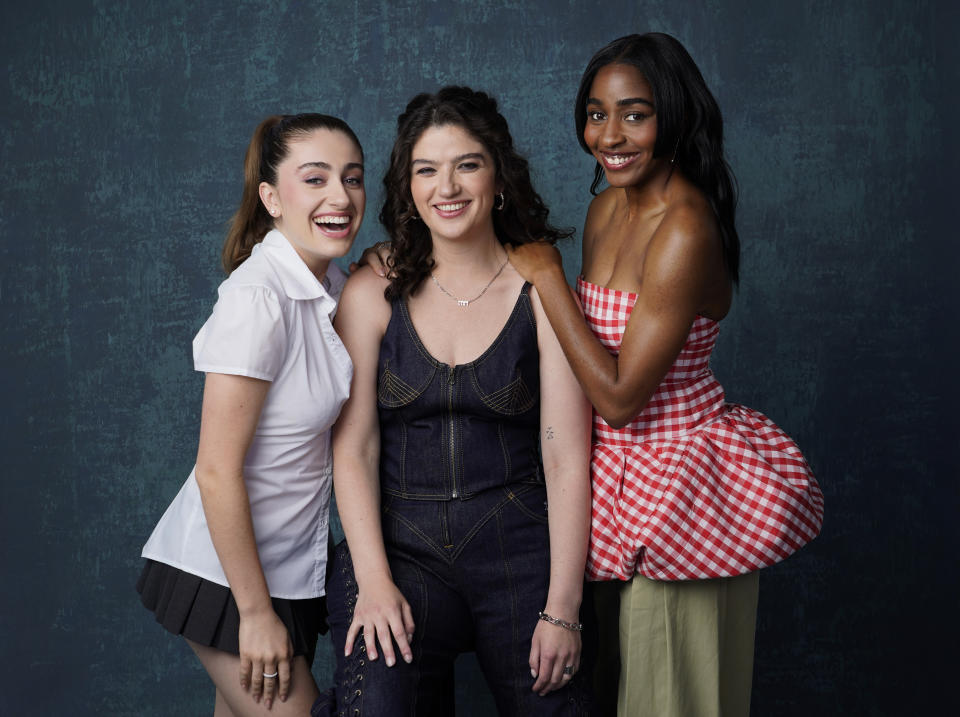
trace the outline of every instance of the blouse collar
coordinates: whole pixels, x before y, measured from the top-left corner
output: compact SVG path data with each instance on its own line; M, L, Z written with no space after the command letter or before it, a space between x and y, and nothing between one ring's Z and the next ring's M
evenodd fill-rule
M279 230L273 229L267 233L262 241L254 247L253 253L261 251L279 268L278 275L282 288L288 297L295 300L311 300L323 298L331 302L330 311L336 306L337 289L342 287L341 272L331 261L323 281L318 280L307 266L286 237Z

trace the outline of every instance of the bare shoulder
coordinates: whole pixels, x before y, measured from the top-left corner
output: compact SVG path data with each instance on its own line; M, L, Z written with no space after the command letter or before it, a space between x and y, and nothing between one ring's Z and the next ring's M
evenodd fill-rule
M593 261L593 254L597 241L604 235L614 213L617 202L617 191L613 188L609 187L593 198L589 206L582 235L582 250L583 270L586 271Z
M612 187L608 187L592 199L589 206L586 219L585 232L599 224L605 223L609 218L613 212L616 204L618 190Z
M695 190L681 193L670 202L659 225L651 238L643 268L642 285L649 291L648 296L656 296L676 308L684 306L695 312L704 312L721 318L729 307L729 289L723 257L719 228L711 207L704 196Z
M669 204L659 225L651 238L650 251L659 253L690 252L709 258L720 258L719 228L713 211L705 197L698 191L683 192Z
M364 265L349 277L343 290L340 301L338 312L338 316L351 320L363 318L368 320L381 321L389 319L391 308L384 296L384 292L389 284L389 280L376 274L369 266Z

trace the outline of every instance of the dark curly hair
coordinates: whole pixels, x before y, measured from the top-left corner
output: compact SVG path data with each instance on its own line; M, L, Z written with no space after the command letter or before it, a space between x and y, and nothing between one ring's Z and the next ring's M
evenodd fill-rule
M663 32L621 37L600 50L591 58L580 82L575 105L575 123L579 143L587 153L592 154L583 137L587 119L587 102L594 79L600 69L611 64L628 64L638 69L652 89L657 121L657 135L654 151L656 157L675 157L674 163L706 196L718 221L726 266L734 283L738 282L740 242L735 224L736 183L723 152L723 122L719 107L691 56L678 40ZM595 194L604 173L601 165L597 163L590 191Z
M391 240L391 252L386 262L392 271L390 283L384 295L389 300L414 294L429 275L434 265L430 232L417 215L411 192L412 148L428 128L453 125L462 128L482 144L493 159L497 181L505 198L503 209L493 211L494 230L500 243L521 244L537 240L552 242L571 235L573 231L554 228L548 221L549 210L533 187L527 160L516 151L506 120L498 111L496 100L485 93L460 86L447 86L434 94L420 93L412 99L397 120L397 136L391 153L390 164L384 178L385 200L379 218Z

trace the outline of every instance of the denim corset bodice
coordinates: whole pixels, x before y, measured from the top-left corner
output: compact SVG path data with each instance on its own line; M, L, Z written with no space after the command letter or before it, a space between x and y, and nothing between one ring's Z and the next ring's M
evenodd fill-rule
M382 493L410 499L446 500L469 497L485 489L517 483L543 483L539 449L539 357L536 326L529 295L529 284L525 284L510 316L500 334L477 360L452 367L433 358L422 344L414 328L405 302L401 299L393 302L392 315L381 343L378 367L378 407L380 430L380 480Z

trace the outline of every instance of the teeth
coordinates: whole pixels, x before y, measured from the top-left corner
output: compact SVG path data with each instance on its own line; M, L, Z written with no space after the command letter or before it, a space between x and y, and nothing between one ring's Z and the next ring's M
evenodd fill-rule
M314 224L329 224L344 225L350 222L350 216L323 216L314 218Z
M616 166L622 165L629 161L633 156L615 155L605 155L605 158L608 164Z
M441 211L447 212L456 211L463 208L467 205L466 201L459 202L448 204L437 204L436 207Z

